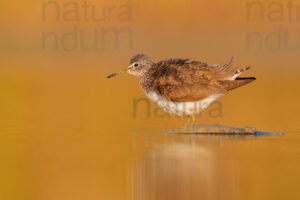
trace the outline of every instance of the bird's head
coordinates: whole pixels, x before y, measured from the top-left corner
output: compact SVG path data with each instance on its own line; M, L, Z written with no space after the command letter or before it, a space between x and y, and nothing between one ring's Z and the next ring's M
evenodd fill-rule
M152 67L153 63L150 58L145 55L141 54L138 54L131 58L131 59L128 67L121 71L110 75L106 78L110 78L122 73L127 72L139 78L140 78Z

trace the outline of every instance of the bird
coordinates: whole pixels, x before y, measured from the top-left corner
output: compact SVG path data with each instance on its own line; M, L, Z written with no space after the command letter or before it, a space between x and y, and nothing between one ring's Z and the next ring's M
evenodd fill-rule
M187 117L189 121L195 122L195 117L202 111L230 91L245 85L255 80L255 77L238 77L244 72L250 69L250 66L243 68L233 67L234 57L232 57L228 63L223 65L213 65L200 61L181 58L174 58L162 60L158 62L154 62L147 56L143 54L137 54L131 58L129 66L119 72L111 74L106 78L111 78L122 73L126 72L137 77L139 80L140 85L145 95L158 105L162 109L168 113Z

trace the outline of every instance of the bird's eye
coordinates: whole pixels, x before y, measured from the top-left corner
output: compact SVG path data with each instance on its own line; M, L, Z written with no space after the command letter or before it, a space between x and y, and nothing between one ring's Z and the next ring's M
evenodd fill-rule
M135 63L134 66L136 67L140 64L137 63Z

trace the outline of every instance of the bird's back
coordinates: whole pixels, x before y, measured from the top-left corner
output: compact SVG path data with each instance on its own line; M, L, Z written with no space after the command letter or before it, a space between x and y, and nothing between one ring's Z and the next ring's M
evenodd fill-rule
M213 94L220 93L225 94L229 90L239 87L254 80L254 78L245 78L242 80L231 80L234 76L234 79L241 73L249 68L246 68L241 70L232 67L233 59L227 64L221 66L219 65L210 65L206 63L198 61L191 61L188 59L167 59L154 64L153 68L154 78L152 82L152 87L168 100L179 102L185 102L198 101Z

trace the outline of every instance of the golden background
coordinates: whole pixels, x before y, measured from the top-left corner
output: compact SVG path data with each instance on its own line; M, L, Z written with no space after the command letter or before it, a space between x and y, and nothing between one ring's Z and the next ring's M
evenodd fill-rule
M78 7L78 20L70 22L62 17L71 8L66 5L72 1L54 1L60 11L50 6L43 10L43 4L49 1L11 1L0 1L0 92L0 121L1 125L0 140L0 199L56 200L103 199L279 199L299 199L299 123L300 110L299 106L300 20L295 10L288 10L288 1L259 1L253 6L251 1L172 0L87 1L90 5L94 5L97 15L102 16L104 12L107 18L101 22L85 21L83 10L84 1L73 1ZM163 59L181 57L199 60L214 64L223 64L236 55L235 66L253 66L245 75L258 77L255 82L231 92L220 100L222 107L222 117L209 117L210 107L196 120L200 124L222 124L234 127L250 126L266 132L287 133L281 136L267 136L255 138L227 138L214 137L211 143L207 144L208 138L199 136L200 143L196 145L184 145L177 147L165 141L162 132L153 136L153 131L169 126L179 127L186 122L183 118L155 117L156 106L151 102L151 117L146 117L147 107L139 104L137 118L133 116L133 100L145 97L136 78L126 74L107 80L106 75L127 67L130 57L137 53L145 53L155 61ZM95 30L125 27L132 31L132 44L124 34L119 39L119 47L115 50L113 35L106 38L108 48L88 51L78 47L71 51L63 50L60 44L56 51L51 42L47 41L47 48L43 48L43 33L54 32L60 39L64 33L73 32L75 27L82 29L89 35ZM134 145L134 130L142 128L148 130L152 139L165 146L157 148L151 138L148 146L143 135L138 135ZM130 9L125 21L119 20L120 8L124 4ZM93 38L86 35L86 41L93 45ZM109 14L108 10L111 5L117 7ZM298 1L290 1L295 7L300 5ZM248 35L255 32L256 36L247 39ZM182 143L183 138L178 136L177 143ZM60 15L60 20L56 21L57 11ZM68 39L67 45L72 45Z

